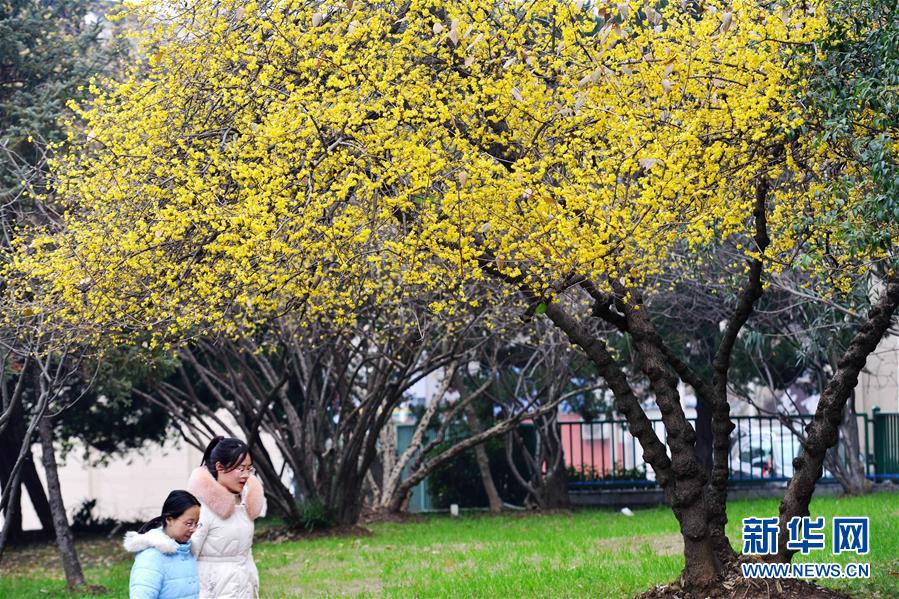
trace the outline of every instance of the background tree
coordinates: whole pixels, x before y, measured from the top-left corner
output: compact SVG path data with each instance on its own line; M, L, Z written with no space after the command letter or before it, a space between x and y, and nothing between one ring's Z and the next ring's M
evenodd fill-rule
M743 400L760 413L779 417L782 424L802 445L815 406L803 403L811 396L820 396L861 318L860 311L870 304L870 282L864 279L855 282L852 292L844 297L825 297L810 288L815 282L800 273L782 272L765 277L769 288L756 304L752 316L735 342L727 390L729 401ZM655 289L647 306L650 316L669 348L703 378L709 378L715 350L724 334L721 324L728 319L728 306L736 302L732 289L742 270L740 251L730 243L696 261L675 260L672 267L653 279ZM827 467L847 493L858 494L869 488L860 456L859 425L854 408L854 396L846 404L844 420L840 427L840 443L828 451ZM697 402L697 453L704 462L711 464L711 418L700 395ZM629 353L628 339L624 336L618 346L618 352ZM638 354L627 359L640 359Z
M531 419L535 437L532 449L517 429L510 431L506 438L506 453L508 465L516 479L528 492L528 502L541 509L567 509L571 507L568 491L568 472L565 460L562 432L559 422L559 413L570 408L569 402L573 398L592 394L600 386L595 370L570 346L562 333L541 319L535 322L536 333L523 347L509 348L518 358L512 361L519 387L525 396L538 395L542 404L559 406L556 410L542 411ZM525 468L519 468L517 462L523 462Z
M295 523L303 523L305 509L322 509L333 523L343 526L356 524L363 504L363 486L377 453L377 444L385 428L393 425L392 412L422 380L451 366L473 341L468 331L479 318L478 312L462 314L451 324L432 318L421 304L392 302L383 297L381 303L359 307L353 318L355 328L325 320L299 325L288 316L239 339L200 339L179 351L180 366L173 376L138 392L145 400L171 411L184 434L198 449L221 427L248 440L271 502ZM259 441L262 433L270 435L287 468L278 470L274 458ZM293 481L293 488L281 481L286 472ZM233 431L228 419L235 419L238 429Z
M85 415L103 394L85 399L84 387L92 377L90 364L72 336L60 341L59 330L49 331L46 318L34 307L35 288L24 289L21 296L9 298L9 289L18 289L18 281L5 270L11 260L11 241L18 227L55 220L55 205L37 197L46 192L46 166L51 147L64 141L66 134L61 122L68 114L66 102L87 96L91 78L113 71L122 52L102 14L110 3L100 0L57 2L34 0L14 0L0 5L0 243L4 273L2 279L4 320L0 325L3 350L0 417L0 482L5 520L0 539L0 553L6 544L22 538L20 503L22 484L27 489L45 532L55 534L70 588L84 584L58 481L54 440L98 442L102 426L65 428L59 413ZM38 478L30 450L35 438L40 439L48 492ZM121 429L106 427L107 448L135 442ZM159 432L141 428L140 440Z
M54 411L61 410L79 398L69 396L70 383L79 378L83 356L73 351L66 341L58 344L54 335L44 333L40 316L31 320L15 338L15 350L23 352L16 357L25 364L20 376L30 378L28 410L12 405L4 415L13 415L16 408L27 420L27 428L11 457L12 462L0 496L0 510L5 511L5 519L0 534L0 556L14 525L21 526L21 520L15 517L18 510L23 469L30 462L32 439L38 434L42 449L42 459L47 485L47 501L58 548L69 588L74 589L84 586L85 582L61 493L53 443L52 419ZM23 390L19 401L27 394Z
M10 244L15 228L25 222L44 222L54 214L51 206L33 200L33 196L44 190L47 147L66 138L60 121L66 114L66 101L87 95L86 85L92 76L110 72L118 53L102 17L103 1L45 2L34 0L16 0L0 6L0 245L3 249L3 264L8 263ZM20 323L6 323L2 376L3 398L0 443L0 478L4 491L11 490L12 474L20 448L27 447L19 475L29 494L46 533L53 530L49 504L31 457L28 418L42 392L32 386L35 380L29 369L37 366L30 352L34 348L8 343L21 333ZM14 542L22 537L19 492L16 488L15 498L7 504L5 540ZM7 289L11 284L5 277L0 285Z
M457 363L444 374L444 389L426 406L418 420L410 443L391 469L390 483L380 489L380 505L395 512L405 506L414 487L432 472L472 448L492 511L501 509L502 499L493 484L487 452L481 445L495 438L509 437L524 423L540 425L552 439L552 427L558 428L557 413L568 397L590 391L595 385L591 379L578 377L578 371L567 366L572 347L542 323L534 323L530 326L501 329L495 324L489 327L492 332L485 343L463 357L467 362ZM513 459L511 472L534 497L540 508L555 508L567 506L567 482L560 443L555 451L547 453L545 447L537 457L526 452L525 466L539 470L522 475Z
M808 503L828 452L838 439L839 425L844 419L844 408L867 357L890 326L899 297L895 256L895 218L899 210L899 167L895 147L899 126L895 108L899 99L896 83L899 79L899 25L896 2L862 1L836 2L828 12L829 32L821 42L822 52L812 64L803 100L809 108L808 131L814 135L816 169L830 176L823 179L825 201L814 215L821 226L805 226L812 251L809 257L826 266L823 279L832 286L839 278L840 254L854 256L852 273L871 273L870 310L840 356L834 374L823 391L812 423L806 428L807 438L780 510L780 561L790 560L793 552L785 548L786 524L793 516L808 514Z

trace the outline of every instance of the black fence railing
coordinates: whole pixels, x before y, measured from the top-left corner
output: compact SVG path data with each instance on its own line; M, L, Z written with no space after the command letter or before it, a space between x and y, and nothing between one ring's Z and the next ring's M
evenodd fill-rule
M636 438L629 432L627 423L623 418L591 421L561 422L561 434L570 487L574 489L587 487L618 488L655 486L654 471L642 460L642 450ZM811 419L811 415L782 417L760 416L732 416L735 426L731 436L731 447L729 455L730 483L735 484L748 484L790 480L793 474L793 460L800 452L801 444L795 431L801 431ZM858 413L859 458L864 467L866 476L872 479L892 478L899 479L899 414L883 414L875 410L874 417ZM660 439L667 440L662 419L651 419L652 426ZM834 479L831 472L824 470L824 480ZM845 443L840 443L838 451L845 451Z

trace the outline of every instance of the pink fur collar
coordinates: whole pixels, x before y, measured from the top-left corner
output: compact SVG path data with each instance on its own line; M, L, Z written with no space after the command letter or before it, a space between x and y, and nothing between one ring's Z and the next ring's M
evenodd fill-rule
M205 466L195 468L191 474L186 489L195 496L221 518L226 519L232 515L236 504L233 493L217 482ZM250 476L242 494L242 501L246 506L247 513L251 520L255 520L260 514L264 506L264 496L263 487L256 477Z

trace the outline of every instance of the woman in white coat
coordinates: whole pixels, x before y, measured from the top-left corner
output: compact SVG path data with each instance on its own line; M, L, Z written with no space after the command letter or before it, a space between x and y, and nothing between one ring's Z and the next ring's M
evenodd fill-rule
M192 549L197 558L197 568L200 585L200 599L252 599L258 597L259 578L252 554L252 546L255 519L264 514L266 506L262 485L253 474L252 462L247 444L237 439L218 436L206 448L201 466L192 472L187 487L201 502L200 525L192 538Z

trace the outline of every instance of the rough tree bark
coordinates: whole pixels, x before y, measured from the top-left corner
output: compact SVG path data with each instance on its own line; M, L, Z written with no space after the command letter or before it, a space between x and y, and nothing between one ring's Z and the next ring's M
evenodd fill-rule
M594 363L614 394L617 410L627 419L631 433L636 437L643 449L643 460L653 468L657 480L680 523L685 542L685 560L684 581L688 587L706 588L718 578L719 564L710 541L703 498L704 473L695 456L692 445L695 435L683 417L682 410L678 418L679 405L672 405L669 388L676 382L656 353L650 350L648 358L652 363L646 367L656 380L662 395L660 407L667 420L669 442L673 441L678 446L671 451L675 459L670 459L635 395L622 369L617 365L603 342L557 304L549 302L545 314L566 334L572 342L582 348ZM644 338L647 332L639 317L631 316Z
M708 478L695 453L695 431L686 418L680 403L677 375L670 369L657 332L640 303L640 298L636 296L634 301L625 304L624 309L629 331L642 358L641 369L649 380L662 416L672 456L672 467L676 487L671 505L679 523L684 542L685 565L684 579L699 588L707 588L719 578L721 566L714 549L709 529L704 492ZM619 289L619 293L625 298L625 290Z

